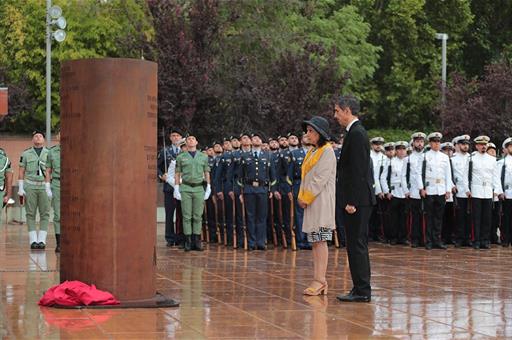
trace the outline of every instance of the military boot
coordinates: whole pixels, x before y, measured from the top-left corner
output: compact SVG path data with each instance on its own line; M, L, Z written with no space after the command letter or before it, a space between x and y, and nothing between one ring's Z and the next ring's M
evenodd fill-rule
M192 248L192 244L191 235L185 235L184 248L185 252L187 252L191 250Z

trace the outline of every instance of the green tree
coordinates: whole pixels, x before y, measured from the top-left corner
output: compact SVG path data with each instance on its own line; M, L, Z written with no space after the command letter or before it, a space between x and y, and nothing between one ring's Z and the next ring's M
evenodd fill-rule
M437 105L440 97L438 84L440 77L440 44L435 37L435 33L442 31L449 34L450 58L458 53L459 57L454 57L455 70L459 68L461 56L457 51L463 46L462 37L472 19L468 0L429 1L423 0L341 0L337 3L355 5L363 16L371 25L370 42L383 48L378 68L374 75L372 82L365 86L362 92L364 101L369 110L367 119L369 127L422 128L438 125L437 117L431 114Z
M58 0L53 3L61 6L68 23L66 40L61 44L54 42L52 46L52 125L58 124L60 102L59 97L60 61L71 59L102 57L131 57L140 58L146 41L152 38L152 27L148 19L144 0L117 0L108 2L84 1L75 0L71 1ZM4 77L0 81L12 88L15 94L13 110L5 122L5 128L16 131L28 131L36 127L40 128L44 127L45 113L45 0L3 0L0 4L0 36L4 37L0 42L0 68Z

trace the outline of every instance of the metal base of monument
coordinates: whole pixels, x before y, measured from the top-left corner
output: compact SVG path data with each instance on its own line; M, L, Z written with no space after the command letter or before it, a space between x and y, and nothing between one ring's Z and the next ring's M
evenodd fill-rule
M108 305L86 306L70 306L54 305L53 307L57 308L68 309L109 309L132 308L161 308L178 307L180 303L157 292L155 296L151 299L133 300L122 301L119 305Z

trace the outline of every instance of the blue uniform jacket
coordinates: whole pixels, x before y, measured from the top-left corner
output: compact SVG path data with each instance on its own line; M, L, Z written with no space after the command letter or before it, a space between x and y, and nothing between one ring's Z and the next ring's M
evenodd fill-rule
M268 151L261 151L259 157L254 157L253 151L241 153L240 166L238 172L238 179L237 183L243 190L244 194L259 193L267 193L270 191L276 191L277 189L276 171L272 161L272 154Z

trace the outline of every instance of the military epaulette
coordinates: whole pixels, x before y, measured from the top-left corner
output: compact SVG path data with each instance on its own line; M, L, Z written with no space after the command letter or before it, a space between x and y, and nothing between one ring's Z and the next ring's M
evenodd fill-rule
M4 150L5 149L0 148L0 155L1 155L5 156L6 154Z
M25 151L23 152L28 151L33 148L32 146L24 150Z
M60 145L54 145L48 149L50 149L50 150L55 148L56 147Z

